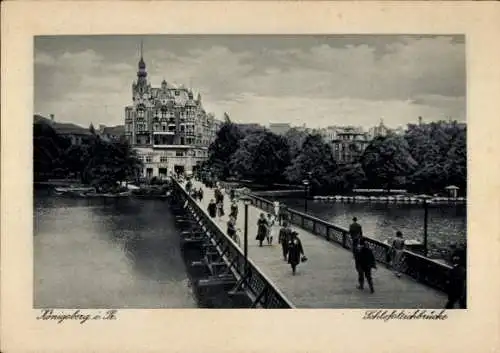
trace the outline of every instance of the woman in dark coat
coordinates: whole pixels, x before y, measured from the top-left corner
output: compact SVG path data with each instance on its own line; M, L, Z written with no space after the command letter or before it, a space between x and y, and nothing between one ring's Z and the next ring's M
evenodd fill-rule
M212 199L209 204L207 209L209 214L211 218L215 218L217 214L217 206L213 199Z
M298 233L294 231L293 233L292 231L288 244L288 263L290 264L292 269L293 275L295 275L297 266L301 261L301 255L304 256L304 252L302 244L299 238L298 237Z
M258 228L256 240L260 241L259 242L259 246L262 247L263 242L267 235L268 229L268 223L263 213L261 213L258 222L257 221Z

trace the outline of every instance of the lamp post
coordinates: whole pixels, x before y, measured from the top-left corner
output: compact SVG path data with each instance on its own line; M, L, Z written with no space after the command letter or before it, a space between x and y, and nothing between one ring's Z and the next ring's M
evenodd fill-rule
M246 195L243 199L244 205L244 253L245 265L244 264L245 275L248 271L248 207L250 203L250 201Z
M307 203L308 191L310 183L312 176L312 172L307 172L308 178L303 180L305 196L304 198L305 202L304 207L305 211L303 212L307 213Z
M424 199L424 203L423 201L424 207L424 255L427 256L428 254L428 206L427 199Z
M307 213L307 189L308 191L309 180L305 179L303 180L304 188L304 213Z

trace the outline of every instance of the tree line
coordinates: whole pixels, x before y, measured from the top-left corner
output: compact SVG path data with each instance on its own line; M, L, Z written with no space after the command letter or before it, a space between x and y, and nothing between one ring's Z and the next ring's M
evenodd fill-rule
M122 140L114 141L107 141L102 139L96 133L94 127L90 125L88 139L80 145L72 144L69 139L57 133L53 127L48 123L41 121L33 124L33 150L34 172L35 182L52 178L63 178L72 177L78 179L83 183L101 188L111 188L118 182L137 178L138 172L142 167L142 162L127 142Z
M201 165L201 169L219 179L234 178L248 180L261 184L289 183L300 185L305 178L309 180L313 193L344 193L356 188L379 188L383 189L404 188L409 191L431 193L442 192L447 185L457 185L462 192L466 192L467 162L466 137L466 128L456 122L446 122L442 121L416 125L410 124L403 135L390 134L383 136L375 137L355 161L345 164L335 160L331 145L325 142L319 134L306 132L292 128L283 136L275 134L263 128L253 128L235 124L227 116L214 141L209 148L209 159Z

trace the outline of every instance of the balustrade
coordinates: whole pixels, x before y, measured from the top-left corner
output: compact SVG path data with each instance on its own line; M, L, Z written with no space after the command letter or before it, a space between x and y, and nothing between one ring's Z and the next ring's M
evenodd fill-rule
M422 283L443 291L446 289L446 285L451 267L413 252L405 250L401 260L401 272L410 276ZM348 230L334 225L330 223L312 216L293 209L288 209L290 223L311 233L325 238L328 241L337 243L348 249L352 249L352 242ZM377 261L388 266L387 260L387 256L390 246L378 240L365 236L366 241L372 250ZM252 194L248 194L252 205L267 212L274 212L274 207L273 202Z
M282 308L294 308L294 306L265 275L249 258L246 263L242 250L209 216L191 196L187 194L184 188L179 184L177 180L173 181L173 197L177 199L179 204L185 205L185 209L197 222L219 255L226 264L228 269L238 281L233 291L244 290L253 302L252 307L271 308L275 309Z

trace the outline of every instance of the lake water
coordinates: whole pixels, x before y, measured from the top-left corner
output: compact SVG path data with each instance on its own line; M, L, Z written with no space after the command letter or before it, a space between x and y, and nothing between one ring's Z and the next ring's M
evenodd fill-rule
M414 204L374 203L332 203L321 201L310 201L308 203L308 213L312 215L341 227L348 228L354 216L358 217L358 222L362 225L364 234L380 240L386 240L394 236L396 231L400 230L406 239L414 239L423 242L424 226L424 213L423 206ZM428 241L430 246L445 247L452 242L466 242L466 205L431 205L428 211ZM285 203L291 208L300 211L304 211L304 198L275 198Z
M34 308L197 308L197 302L192 290L180 249L179 236L174 227L174 221L167 202L159 200L115 199L73 199L49 196L46 192L37 192L34 201Z

